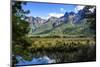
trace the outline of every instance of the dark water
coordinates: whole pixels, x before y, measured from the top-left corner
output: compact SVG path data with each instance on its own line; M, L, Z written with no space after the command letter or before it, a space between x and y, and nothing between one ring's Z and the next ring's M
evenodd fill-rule
M61 48L57 49L51 51L51 48L49 51L49 49L44 51L40 50L42 51L38 51L35 53L36 52L32 52L33 54L32 55L33 57L31 61L26 60L22 57L18 55L17 54L16 59L18 62L16 65L19 67L21 65L33 65L44 64L59 63L63 63L78 62L82 62L91 61L95 61L96 59L96 46L94 45L91 46L73 47L74 48L70 47L72 48L67 47L69 48L59 49Z

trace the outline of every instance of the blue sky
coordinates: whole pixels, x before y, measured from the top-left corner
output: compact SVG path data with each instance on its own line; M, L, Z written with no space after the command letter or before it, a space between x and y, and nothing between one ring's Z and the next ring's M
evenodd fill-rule
M22 5L22 8L25 10L30 10L30 14L29 12L28 16L39 17L46 19L47 19L52 16L59 17L64 15L66 13L64 12L69 12L74 11L72 12L77 12L75 9L77 8L77 11L81 6L81 10L83 8L81 5L78 9L77 7L78 7L77 5L65 4L67 5L63 4L58 4L48 3L44 3L32 2L28 2L27 5Z

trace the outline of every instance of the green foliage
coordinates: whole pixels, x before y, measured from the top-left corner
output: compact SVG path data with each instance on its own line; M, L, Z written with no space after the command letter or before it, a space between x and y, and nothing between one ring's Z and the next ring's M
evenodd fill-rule
M24 16L30 11L25 11L22 9L22 5L26 3L13 1L12 4L12 54L13 52L12 56L13 54L15 58L17 54L18 55L22 55L23 56L27 54L28 53L29 53L28 47L29 47L31 42L29 38L28 39L27 34L29 31L28 26L29 26L28 22L27 22L23 19L27 16ZM14 65L16 62L13 62ZM15 61L15 60L16 59L12 60Z
M91 29L94 30L94 34L96 30L96 7L94 6L87 6L82 10L85 10L85 18L89 19L88 20L88 23L86 24L89 24ZM93 9L94 7L94 11L92 12L89 11L89 9Z
M26 2L16 1L12 1L12 15L22 18L25 18L25 15L29 13L31 11L27 10L27 11L22 9L22 5L26 5Z

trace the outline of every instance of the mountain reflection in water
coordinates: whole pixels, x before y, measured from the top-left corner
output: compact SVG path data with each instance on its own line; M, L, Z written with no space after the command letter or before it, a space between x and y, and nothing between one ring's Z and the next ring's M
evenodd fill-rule
M19 65L27 65L38 64L42 64L55 63L55 60L53 59L51 59L47 56L40 57L38 58L34 58L30 61L24 60L21 56L17 56L16 58L18 61L19 62L15 65L21 66Z

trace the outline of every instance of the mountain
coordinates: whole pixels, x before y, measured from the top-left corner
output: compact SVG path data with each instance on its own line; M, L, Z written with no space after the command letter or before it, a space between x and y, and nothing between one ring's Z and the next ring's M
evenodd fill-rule
M54 35L58 36L62 36L60 35L65 36L74 35L83 36L87 36L94 35L95 34L93 30L90 29L90 24L86 24L89 23L88 19L83 17L85 16L83 15L85 15L83 11L80 10L78 13L70 12L69 13L67 12L64 14L65 15L59 18L55 17L50 17L50 18L46 20L41 18L42 17L29 17L28 20L29 24L30 22L30 26L29 26L31 29L29 35L37 36L40 35L38 36L42 35L40 36L46 36L44 35L49 36L56 36Z
M42 24L46 22L46 20L39 17L34 18L36 19L37 23Z
M49 18L46 22L48 22L53 23L59 19L60 18L54 17L53 16Z
M30 16L32 17L28 17L27 20L30 24L34 24L37 28L38 27L46 22L46 20L41 18L42 17L35 17L37 18Z

